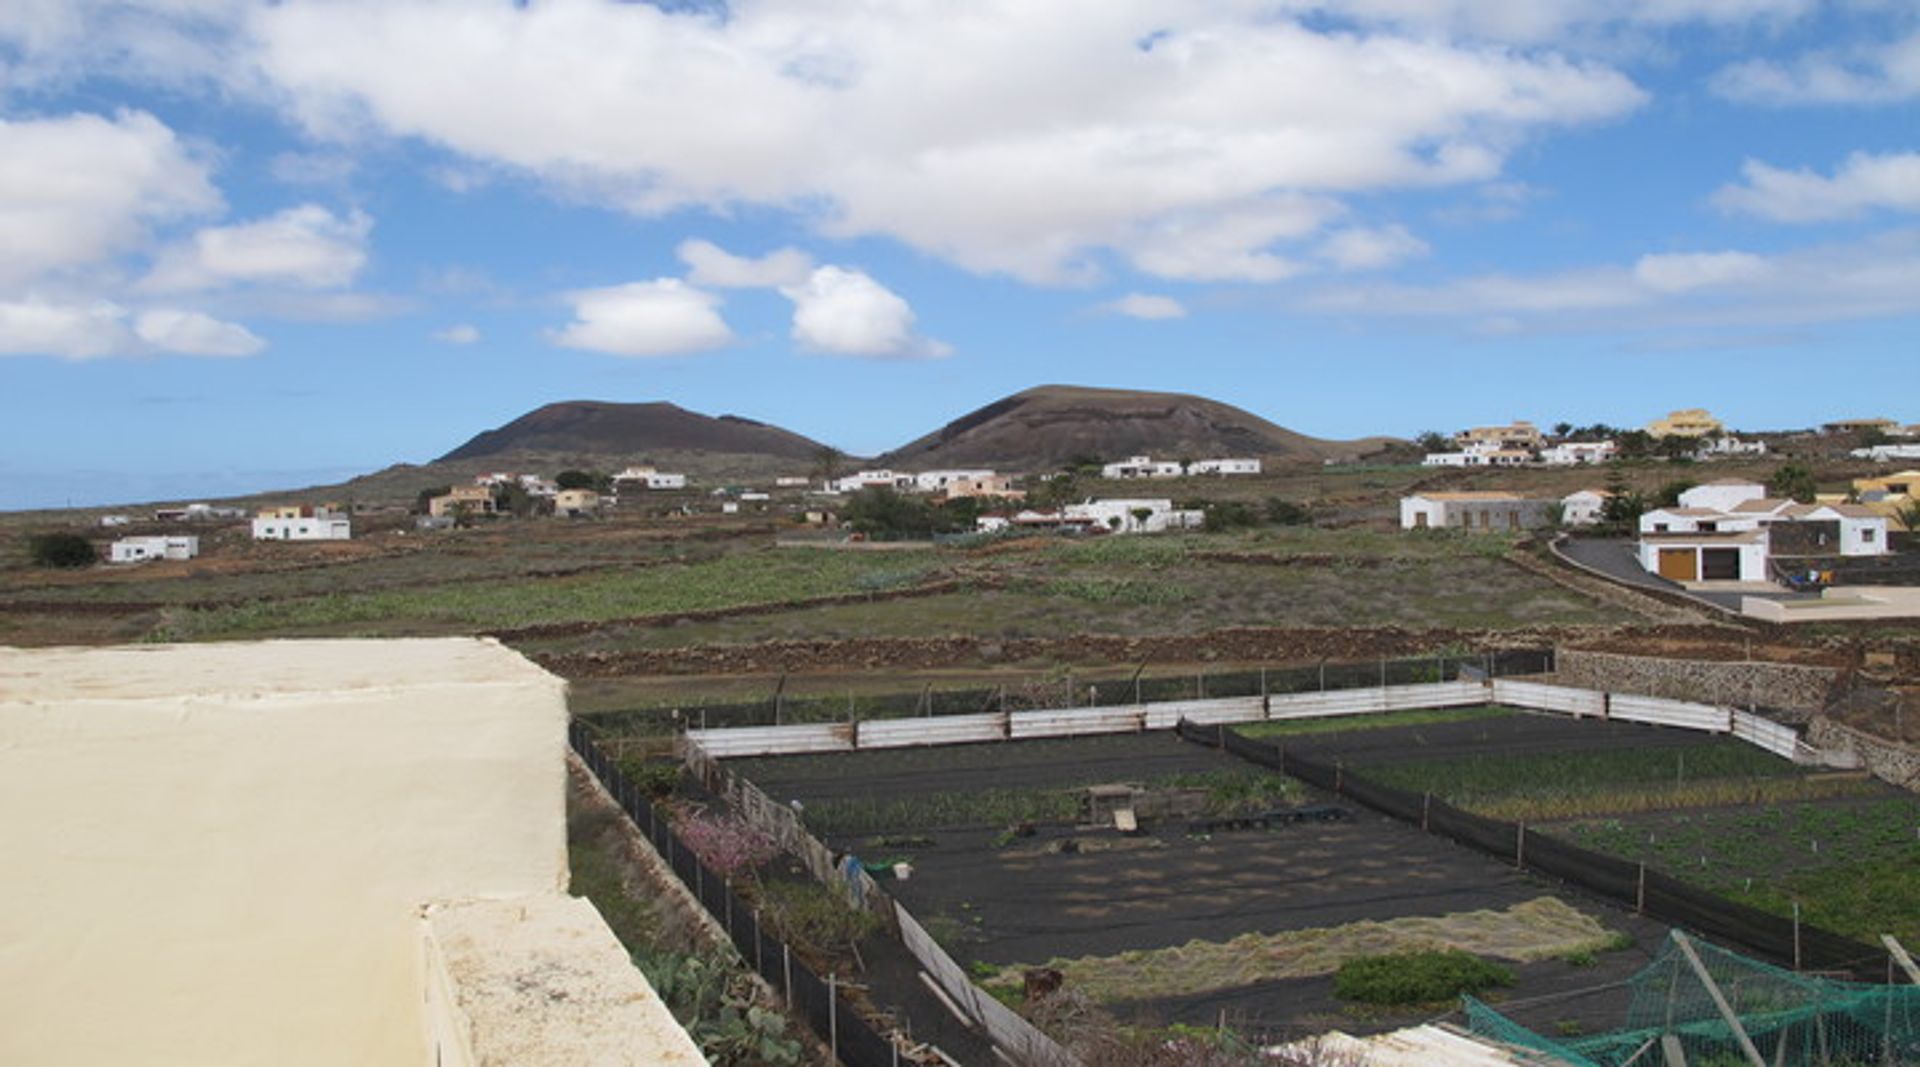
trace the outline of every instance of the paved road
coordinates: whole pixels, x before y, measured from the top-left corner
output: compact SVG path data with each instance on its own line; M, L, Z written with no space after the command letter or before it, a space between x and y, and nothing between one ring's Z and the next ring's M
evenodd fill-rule
M1759 594L1740 592L1710 592L1690 590L1677 583L1650 573L1640 566L1634 550L1634 542L1625 539L1571 538L1559 543L1558 550L1562 555L1595 571L1607 578L1623 585L1677 594L1739 614L1743 597L1758 595L1777 600L1810 599L1805 595L1782 592L1778 594Z

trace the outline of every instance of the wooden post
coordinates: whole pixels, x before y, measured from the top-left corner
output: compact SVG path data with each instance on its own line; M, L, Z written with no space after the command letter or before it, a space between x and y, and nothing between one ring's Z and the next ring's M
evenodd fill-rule
M788 1011L793 1009L793 1000L791 992L791 955L790 946L785 940L781 941L783 961L783 989Z
M734 936L733 909L733 896L730 877L723 879L723 885L725 889L725 925L729 939L732 940Z
M1336 761L1336 779L1334 792L1338 795L1342 795L1344 780L1344 764L1340 761Z
M1517 868L1524 868L1524 851L1526 831L1524 820L1516 823L1516 858L1515 862Z
M756 973L764 976L763 928L760 921L761 915L759 908L755 908L752 914L755 928L755 969Z
M1703 964L1687 935L1675 930L1671 935L1689 964L1705 987L1722 1019L1726 1022L1745 1056L1754 1067L1767 1067L1766 1062L1750 1039L1740 1020ZM1889 1011L1892 1005L1889 997Z
M838 1056L837 1031L837 976L830 972L828 981L829 993L830 1043L830 1051L837 1060Z
M1883 934L1880 939L1888 949L1893 962L1899 966L1915 984L1920 984L1920 969L1904 947L1895 937L1889 934Z
M1432 797L1430 791L1423 793L1423 801L1421 819L1421 829L1425 832L1429 832L1430 822L1430 812Z
M1645 911L1646 887L1646 866L1643 862L1638 865L1636 892L1636 915L1644 915Z
M1792 904L1792 952L1793 970L1797 972L1802 969L1801 940L1801 909L1800 904L1796 899Z

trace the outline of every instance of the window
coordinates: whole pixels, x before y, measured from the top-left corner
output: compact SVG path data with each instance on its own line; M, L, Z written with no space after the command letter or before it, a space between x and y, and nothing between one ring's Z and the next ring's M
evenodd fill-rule
M1872 543L1875 539L1875 530L1868 528L1862 528L1860 531L1862 543Z
M1662 522L1654 524L1654 531L1662 533L1669 532L1669 524Z

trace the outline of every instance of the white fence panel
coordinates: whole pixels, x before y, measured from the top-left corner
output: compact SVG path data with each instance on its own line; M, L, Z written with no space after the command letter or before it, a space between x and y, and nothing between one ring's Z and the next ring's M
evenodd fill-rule
M850 724L829 723L689 731L688 739L701 745L715 760L756 756L851 751L854 747Z
M1035 1067L1075 1067L1076 1063L1060 1046L1022 1017L976 987L967 974L902 906L896 909L902 941L928 975L962 1012L982 1025L995 1045L1019 1064Z
M1136 732L1145 729L1145 714L1141 709L1133 707L1044 710L1011 713L1010 718L1010 735L1013 740Z
M1183 718L1199 724L1235 723L1260 721L1264 716L1262 697L1252 696L1158 703L1147 705L1147 726L1152 729L1170 729Z
M1483 704L1489 699L1486 687L1479 682L1457 681L1453 682L1427 683L1389 687L1381 691L1383 707L1392 710L1456 707Z
M1144 710L1147 730L1172 729L1183 717L1198 722L1229 722L1256 721L1264 715L1259 697L1245 698L1221 698L1149 703L1135 710Z
M1493 684L1493 699L1497 703L1536 710L1552 711L1579 717L1587 716L1600 717L1606 715L1606 696L1598 691L1517 681L1495 680Z
M1269 718L1275 720L1299 719L1375 713L1385 710L1383 690L1376 688L1276 695L1269 697Z
M1791 759L1798 759L1804 746L1799 735L1793 728L1749 713L1736 710L1731 715L1733 732L1735 736L1780 756Z
M1001 713L984 713L979 714L868 721L859 724L857 739L860 749L972 743L1004 740L1008 734L1008 716Z
M1616 694L1611 698L1609 716L1615 720L1670 726L1712 732L1725 732L1730 729L1729 714L1727 710L1703 704L1649 697Z

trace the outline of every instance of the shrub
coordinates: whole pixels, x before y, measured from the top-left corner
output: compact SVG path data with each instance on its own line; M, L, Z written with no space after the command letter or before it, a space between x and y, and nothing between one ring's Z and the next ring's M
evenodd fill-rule
M1475 994L1491 988L1512 986L1514 974L1505 967L1457 949L1448 949L1357 957L1346 961L1335 975L1334 992L1337 998L1381 1005L1414 1005L1448 1001L1463 994Z
M814 882L773 882L763 887L764 917L770 918L787 939L828 951L857 942L880 929L880 918L872 912L856 909L835 890Z
M92 565L98 560L98 554L90 541L78 534L60 532L30 536L28 543L29 556L37 566L59 568L74 568Z
M769 834L736 816L696 815L683 820L678 827L681 837L700 860L719 873L730 878L737 878L755 871L780 853L779 847Z

